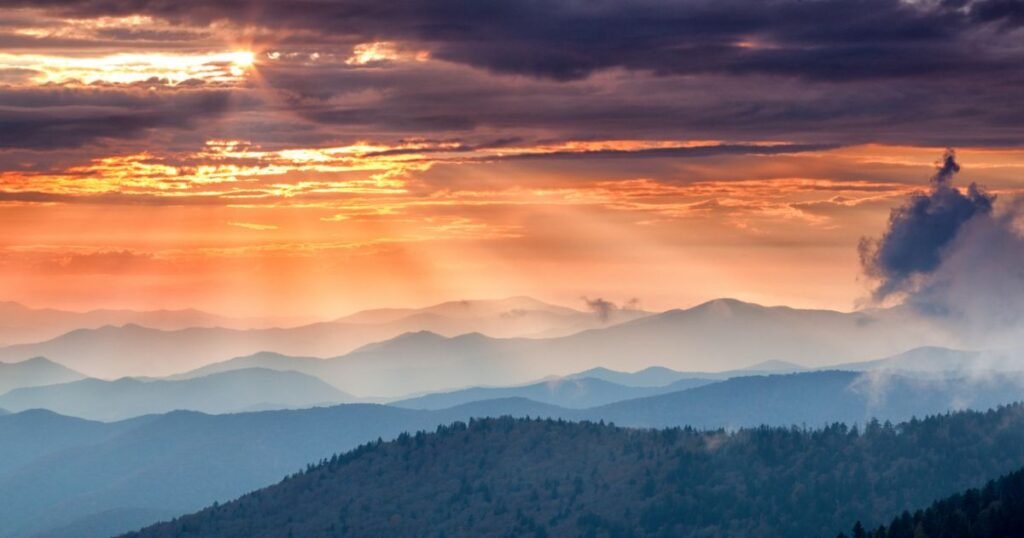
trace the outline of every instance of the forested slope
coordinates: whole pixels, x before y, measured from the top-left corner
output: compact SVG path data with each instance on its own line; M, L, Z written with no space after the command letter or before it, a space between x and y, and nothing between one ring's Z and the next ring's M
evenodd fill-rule
M907 510L887 524L867 533L859 522L852 528L852 538L1004 538L1024 536L1024 469L999 479L991 481L981 489L972 489L937 502L925 510L919 510L911 515ZM841 533L838 538L846 538L847 534Z
M485 419L439 428L435 434L404 435L395 442L370 444L325 461L279 483L231 502L132 535L141 537L204 536L468 536L522 534L543 535L831 536L854 520L875 526L903 510L927 505L937 499L1024 466L1024 407L1016 405L982 413L964 412L916 420L896 426L874 422L859 430L836 424L823 429L755 428L731 433L688 429L636 430L597 424L545 420Z

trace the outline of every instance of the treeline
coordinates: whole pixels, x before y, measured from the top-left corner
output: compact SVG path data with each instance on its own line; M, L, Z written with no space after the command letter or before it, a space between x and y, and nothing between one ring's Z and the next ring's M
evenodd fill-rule
M375 442L316 464L280 483L218 506L131 534L139 537L404 536L683 536L832 536L855 520L874 527L904 510L926 506L941 497L979 485L981 481L1024 467L1024 407L1013 405L986 412L961 412L898 424L872 422L860 428L836 424L821 429L757 428L733 432L689 429L633 430L603 424L506 418L477 420L438 428L437 432L404 435L392 443Z
M980 489L972 489L937 502L927 509L917 511L912 515L906 510L887 525L883 525L872 531L868 531L858 522L851 531L852 538L1008 538L1024 536L1024 469L1000 479L992 481ZM838 538L850 538L846 533L840 533Z

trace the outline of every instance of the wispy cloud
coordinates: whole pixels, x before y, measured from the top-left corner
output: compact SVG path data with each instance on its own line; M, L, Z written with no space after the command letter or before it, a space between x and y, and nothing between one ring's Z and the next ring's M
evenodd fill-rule
M244 222L228 222L227 224L230 226L257 231L277 230L278 226L274 225Z

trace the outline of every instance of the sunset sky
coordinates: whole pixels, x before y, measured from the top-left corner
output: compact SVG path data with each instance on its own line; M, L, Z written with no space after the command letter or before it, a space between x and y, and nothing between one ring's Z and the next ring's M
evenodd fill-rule
M1005 200L1024 187L1024 6L1012 0L773 0L757 3L722 0L613 2L308 0L287 2L236 0L0 0L0 299L67 309L195 307L233 315L336 316L361 308L524 294L579 307L583 295L623 302L635 297L646 310L668 309L727 295L761 303L848 310L864 304L870 289L858 263L858 241L882 233L891 210L912 191L926 188L946 147L954 147L963 169L955 183L977 182Z

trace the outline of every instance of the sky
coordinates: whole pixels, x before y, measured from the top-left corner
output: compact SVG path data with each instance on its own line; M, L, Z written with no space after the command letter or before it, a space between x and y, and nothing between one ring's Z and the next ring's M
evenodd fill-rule
M640 1L270 0L0 0L0 299L59 308L200 308L231 315L333 316L368 307L426 304L451 299L527 295L579 307L590 296L658 311L727 296L761 303L848 310L871 303L877 274L865 273L858 244L885 232L892 210L929 185L948 148L955 148L961 186L976 182L1001 201L1024 189L1024 3L1018 0L676 0Z

